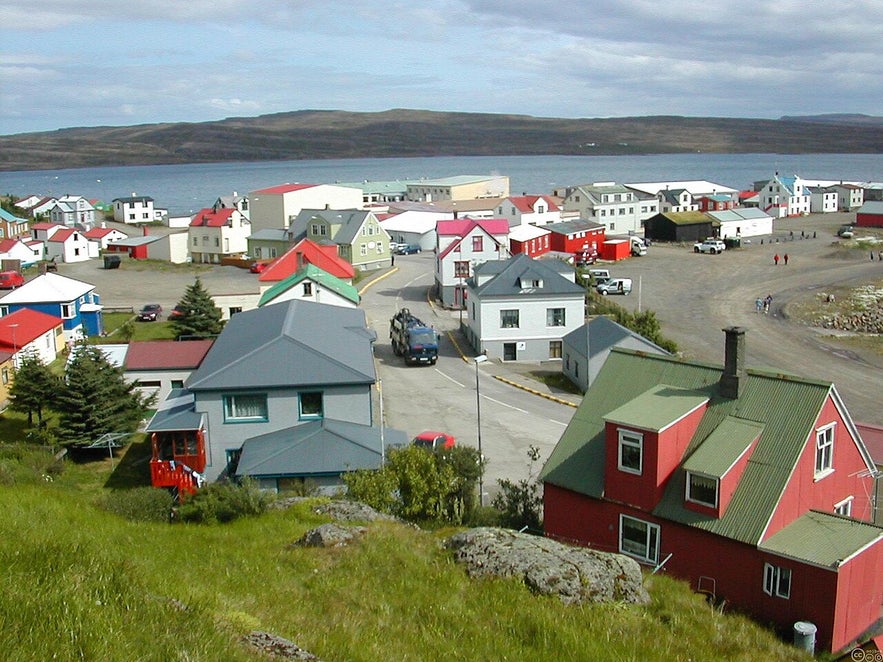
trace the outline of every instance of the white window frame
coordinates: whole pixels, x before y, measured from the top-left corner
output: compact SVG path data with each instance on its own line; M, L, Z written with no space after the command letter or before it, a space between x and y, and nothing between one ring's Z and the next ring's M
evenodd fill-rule
M71 319L75 318L76 314L76 307L74 303L62 303L60 305L61 319Z
M618 435L617 458L617 466L620 471L637 475L642 475L643 465L643 434L625 429L618 429ZM637 449L638 453L638 469L628 466L623 463L623 450L627 448L630 449Z
M850 496L835 504L834 503L833 511L835 514L847 517L852 517L852 509L855 496L851 495Z
M685 497L688 502L717 509L719 502L720 482L718 478L699 473L689 472L688 470L685 488L686 492ZM712 481L714 485L714 502L709 502L705 501L697 497L693 493L693 486L692 479L697 478L704 480Z
M626 554L646 563L657 563L659 558L660 528L658 525L626 515L620 513L619 530L619 549L620 553ZM626 520L646 527L645 539L643 545L643 551L639 550L635 545L637 545L636 541L630 540L624 540L623 531Z
M833 472L834 435L835 429L835 423L831 423L816 430L815 461L814 477L817 479L821 478Z
M792 581L792 574L790 569L780 566L775 566L769 563L765 563L764 568L763 591L768 595L785 599L790 599L790 593Z

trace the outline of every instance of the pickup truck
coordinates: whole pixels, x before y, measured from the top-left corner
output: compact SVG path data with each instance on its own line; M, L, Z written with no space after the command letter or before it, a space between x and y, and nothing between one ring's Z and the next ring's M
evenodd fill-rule
M707 239L699 243L694 244L693 249L695 253L701 253L718 254L722 252L726 249L726 245L722 240L716 239Z

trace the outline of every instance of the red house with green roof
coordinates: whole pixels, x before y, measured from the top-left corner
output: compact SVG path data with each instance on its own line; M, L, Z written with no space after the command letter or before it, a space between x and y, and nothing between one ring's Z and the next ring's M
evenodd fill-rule
M630 555L648 566L688 580L695 589L788 633L799 622L816 626L818 647L835 652L878 633L883 595L883 528L873 525L876 467L833 383L743 368L744 328L730 327L727 333L724 368L623 349L613 349L543 469L545 531L548 536Z

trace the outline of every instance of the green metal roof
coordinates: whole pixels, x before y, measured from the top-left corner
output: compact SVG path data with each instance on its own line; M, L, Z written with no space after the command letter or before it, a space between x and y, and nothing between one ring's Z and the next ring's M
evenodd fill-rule
M764 428L762 424L731 417L727 417L708 437L696 450L683 465L684 470L718 478L722 478L738 459L762 432Z
M747 370L741 395L737 400L720 396L719 381L723 370L721 366L689 362L672 357L644 354L616 347L610 354L544 467L541 480L595 498L603 498L605 446L604 420L611 412L660 384L702 393L709 398L708 406L684 454L687 459L729 418L761 425L763 430L730 503L720 519L686 509L684 502L685 472L681 466L670 478L661 501L653 511L655 515L754 545L760 542L831 388L831 384L786 375Z
M348 283L311 264L307 264L296 272L284 280L280 281L264 292L258 303L259 307L269 303L288 290L304 280L312 280L321 286L358 305L360 301L360 296L357 289Z
M883 536L883 528L836 515L814 511L810 511L770 537L758 547L763 550L826 567L837 568L845 561Z
M706 394L666 385L659 385L653 387L605 415L606 421L658 432L666 429L692 411L706 403L710 397Z

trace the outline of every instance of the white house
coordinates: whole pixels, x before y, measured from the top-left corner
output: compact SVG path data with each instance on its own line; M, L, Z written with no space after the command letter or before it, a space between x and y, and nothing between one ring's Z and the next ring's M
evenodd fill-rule
M809 186L804 189L810 193L810 211L813 213L830 213L838 211L838 195L836 190L828 187L817 187Z
M501 200L497 209L496 217L505 218L509 221L510 227L525 225L531 225L540 226L561 221L561 210L557 203L550 195L523 195L521 196L510 196Z
M407 244L416 244L426 251L434 250L437 245L436 225L438 221L452 218L451 213L417 210L410 210L387 215L378 215L378 219L392 241Z
M565 210L578 213L581 219L604 225L606 230L620 234L637 233L642 229L641 220L641 201L635 191L613 182L600 182L566 188L563 205Z
M667 189L659 192L658 196L660 212L676 212L695 211L699 210L699 205L688 190L683 188Z
M73 228L64 228L53 233L46 242L46 258L53 261L59 257L62 262L69 263L86 261L90 259L89 247L90 243L81 231Z
M849 183L840 183L832 186L838 196L838 206L841 211L851 211L862 206L864 199L864 188L858 185Z
M788 177L780 176L777 172L773 178L757 187L759 195L759 208L775 218L804 215L811 213L811 196L804 182L796 175Z
M773 218L758 208L749 207L718 211L709 211L704 213L719 223L719 238L724 239L730 237L740 237L744 238L771 235L773 231Z
M287 228L303 209L323 209L336 210L359 209L363 207L361 189L337 185L317 184L302 184L296 183L275 186L250 192L248 196L250 208L250 220L252 230Z
M425 179L407 183L407 200L429 202L447 200L451 201L493 198L504 198L509 196L509 177L500 175L483 176L463 175L434 179Z
M43 246L42 242L33 242L33 245L27 243L18 238L4 239L0 241L0 260L19 260L22 267L31 265L41 260L43 256Z
M509 222L505 219L465 219L439 220L436 226L438 241L436 256L435 273L436 290L439 298L446 307L461 308L464 302L465 281L472 277L475 267L490 260L503 260L509 258L508 243Z
M114 228L100 227L95 227L82 233L89 243L89 257L95 258L99 257L101 251L106 249L109 243L122 240L128 238L128 235Z
M562 338L584 323L585 289L576 283L573 268L559 260L535 260L521 253L507 260L486 262L476 267L473 278L467 281L467 320L464 332L476 353L484 352L488 357L510 361L536 361L562 358Z
M113 200L114 216L115 221L128 224L147 223L162 220L164 215L163 210L155 208L153 197L147 196L140 196L134 193L131 196L123 198L117 198Z
M235 208L210 208L202 209L193 216L188 232L190 252L194 263L220 263L222 257L246 254L248 249L247 238L251 233L251 225L247 219Z
M94 225L95 217L95 210L92 204L82 196L75 196L67 195L59 198L49 212L50 222L68 227L77 227L83 229L89 229Z

